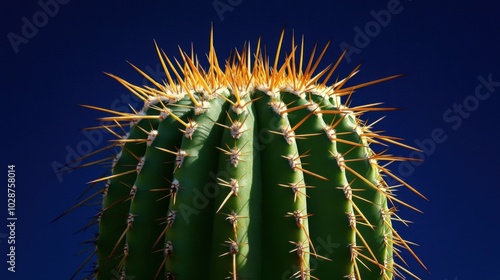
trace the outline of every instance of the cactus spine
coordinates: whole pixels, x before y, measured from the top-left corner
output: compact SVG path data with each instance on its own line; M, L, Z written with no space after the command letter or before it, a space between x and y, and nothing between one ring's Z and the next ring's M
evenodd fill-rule
M398 77L393 76L349 87L344 86L357 73L358 67L342 80L327 85L345 53L333 64L317 72L328 45L315 58L316 46L307 60L304 55L304 41L297 47L292 37L292 51L279 63L284 33L281 34L274 62L263 56L259 43L253 53L248 45L226 60L224 67L220 67L211 35L207 69L202 68L195 56L180 51L181 60L172 60L156 46L160 62L166 74L166 80L157 82L133 65L136 70L154 85L141 87L109 74L145 103L140 112L127 113L86 106L112 114L101 119L113 123L101 127L118 136L109 150L119 149L113 160L111 174L92 181L104 183L102 209L97 217L99 229L95 252L98 258L94 276L100 279L114 279L118 273L124 279L240 279L392 279L409 275L418 278L394 260L402 257L397 247L405 248L423 265L404 239L395 230L391 221L400 219L395 213L395 203L413 207L399 200L384 178L389 176L423 197L420 193L390 172L385 163L409 159L376 152L369 147L373 144L394 144L410 148L393 137L381 135L359 118L365 112L387 110L374 104L349 108L343 98L349 99L354 90Z

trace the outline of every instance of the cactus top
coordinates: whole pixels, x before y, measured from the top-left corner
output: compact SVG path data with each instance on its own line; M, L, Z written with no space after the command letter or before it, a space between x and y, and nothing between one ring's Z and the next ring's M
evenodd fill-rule
M117 138L105 151L119 150L112 158L112 173L90 183L104 182L102 208L98 215L99 235L96 242L98 259L94 277L111 280L118 272L124 280L130 276L139 279L283 279L287 278L314 279L390 279L407 275L418 278L393 258L404 258L397 247L404 248L425 268L408 243L394 229L392 221L406 222L396 214L395 204L400 204L418 210L396 197L393 190L401 184L420 196L425 197L389 170L386 163L410 159L372 150L371 144L392 144L412 149L395 138L372 130L373 125L360 120L360 116L366 112L392 110L372 104L349 108L350 98L355 90L401 76L396 75L352 86L345 85L359 71L359 65L343 79L330 81L346 52L334 63L318 69L330 43L321 49L314 47L308 58L304 55L304 39L298 47L292 37L291 52L280 63L280 54L285 36L282 32L274 60L269 60L259 41L254 52L248 44L220 64L211 34L207 68L202 67L196 55L180 51L180 60L171 59L156 46L156 51L166 76L163 81L157 81L135 66L131 65L153 85L138 86L108 73L145 103L141 110L128 113L90 106L85 106L112 114L100 119L107 122L100 127L113 133ZM398 186L389 185L384 178L391 178Z

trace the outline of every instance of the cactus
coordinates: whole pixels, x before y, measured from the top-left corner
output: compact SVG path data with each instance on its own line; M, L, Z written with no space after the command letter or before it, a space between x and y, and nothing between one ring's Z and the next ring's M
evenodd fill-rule
M372 150L371 145L397 145L412 149L394 137L382 135L359 117L365 112L391 110L374 104L348 108L354 90L398 77L392 76L353 86L345 85L358 71L358 66L343 79L329 83L344 55L322 70L317 70L329 44L319 52L315 46L308 59L304 54L304 39L298 47L293 37L290 52L280 63L280 54L284 36L282 32L274 60L269 60L258 42L255 52L248 45L228 58L221 68L211 36L207 68L203 68L195 55L180 50L180 60L171 59L155 45L159 60L166 74L165 81L156 81L132 64L153 86L136 86L116 76L109 74L145 103L141 110L128 113L90 106L85 106L112 114L101 119L108 124L100 126L117 137L105 150L113 152L111 173L90 182L105 185L97 193L103 195L102 208L96 217L99 228L95 252L98 258L93 276L101 279L167 279L385 279L404 278L405 274L418 279L407 267L399 248L405 249L425 268L410 246L394 229L393 221L405 222L395 212L397 204L420 211L395 197L394 186L386 182L387 177L421 196L425 197L389 170L387 164L395 161L412 160Z

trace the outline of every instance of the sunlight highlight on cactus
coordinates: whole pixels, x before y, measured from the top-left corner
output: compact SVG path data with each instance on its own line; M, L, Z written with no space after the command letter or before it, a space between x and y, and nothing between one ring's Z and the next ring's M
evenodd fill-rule
M414 244L404 240L394 228L393 221L407 223L396 214L396 204L417 209L396 197L393 190L402 185L425 199L423 195L390 171L388 163L413 159L389 155L385 146L394 145L414 149L400 142L399 138L381 134L359 117L368 112L392 110L375 104L350 107L351 95L355 90L398 77L392 76L352 86L345 85L359 71L359 65L344 78L331 81L345 53L334 63L319 69L329 43L323 48L314 48L309 56L304 54L304 39L297 45L292 35L290 52L282 58L284 31L279 40L274 59L269 59L259 40L254 51L248 44L221 63L215 51L212 33L207 68L203 67L197 56L180 50L180 59L172 59L156 46L156 51L166 76L163 81L156 81L132 65L152 86L137 86L114 75L108 74L145 103L143 108L130 114L92 106L85 106L111 115L101 119L109 124L101 127L116 136L111 145L101 150L112 154L110 173L91 182L105 186L96 194L102 194L102 208L96 217L99 230L94 253L98 259L92 277L113 280L117 272L125 279L248 279L391 279L417 276L410 272L401 252L406 251L425 267L409 246ZM389 185L384 178L398 181L398 186ZM376 153L370 146L381 146L382 151Z

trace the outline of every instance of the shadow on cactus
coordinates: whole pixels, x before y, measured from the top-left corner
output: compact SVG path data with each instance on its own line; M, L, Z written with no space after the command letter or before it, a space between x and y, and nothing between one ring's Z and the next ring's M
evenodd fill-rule
M358 66L343 79L330 81L345 53L335 62L323 69L317 69L329 45L321 49L314 48L309 56L304 55L304 40L297 46L292 36L290 53L280 59L284 33L282 32L274 59L269 59L259 42L253 51L248 44L220 64L211 35L207 66L203 67L195 55L180 51L180 60L172 60L156 46L156 51L166 76L163 81L156 81L134 66L153 86L136 86L116 76L109 74L145 103L143 108L133 113L119 112L86 105L111 115L101 119L112 124L99 127L116 135L111 145L103 150L114 155L109 159L110 173L90 183L104 186L97 192L76 206L80 206L102 194L102 209L95 218L99 231L91 261L97 254L97 260L92 277L102 279L159 279L388 279L418 277L409 271L400 249L406 250L425 268L410 246L394 229L393 221L407 223L396 214L396 204L420 211L395 197L394 188L404 186L425 199L420 193L389 170L388 164L397 161L414 160L373 151L369 145L396 145L411 149L397 138L380 134L359 117L367 112L391 110L375 104L349 107L351 95L355 90L398 77L392 76L353 86L345 85L358 71ZM399 182L398 186L390 186L383 178ZM103 159L85 165L102 164Z

